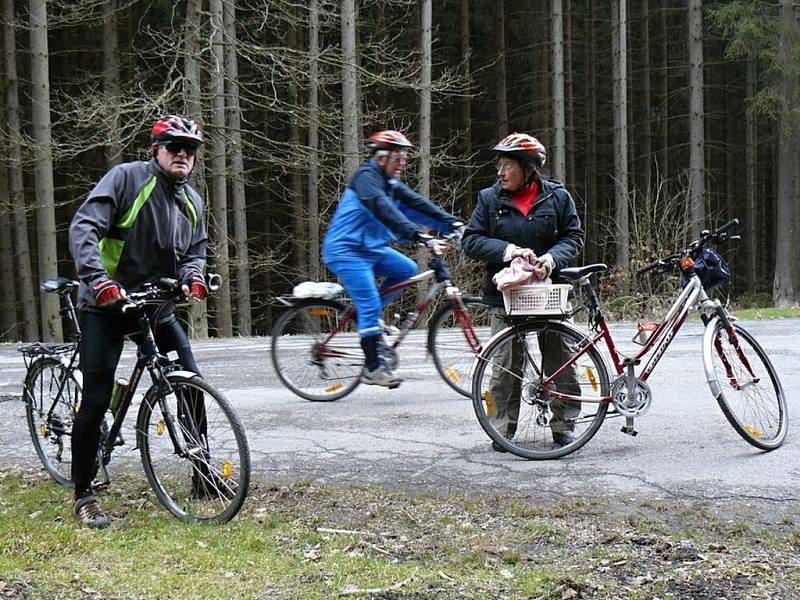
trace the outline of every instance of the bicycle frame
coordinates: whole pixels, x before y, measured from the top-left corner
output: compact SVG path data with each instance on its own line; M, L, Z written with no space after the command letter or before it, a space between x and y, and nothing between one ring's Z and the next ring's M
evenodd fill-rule
M624 357L619 353L607 323L600 309L597 297L587 280L580 283L589 290L589 309L595 317L597 332L594 336L586 336L587 342L557 370L542 381L542 387L548 389L548 395L559 400L569 400L581 402L611 402L611 395L606 395L594 400L588 400L584 398L556 391L556 382L561 375L581 358L592 347L603 341L611 357L616 375L621 376L626 367L632 371L651 350L653 354L637 376L641 380L646 381L685 322L692 308L717 313L720 309L718 302L710 300L698 276L693 273L685 287L677 297L656 329L641 349L633 357Z
M477 353L481 347L470 316L461 299L461 290L452 284L447 267L439 256L435 256L430 259L429 269L410 278L379 290L382 298L404 290L416 284L435 278L437 279L428 289L412 310L402 321L399 333L389 346L393 350L397 349L420 318L429 308L438 294L445 289L447 298L451 301L456 318L472 350ZM350 306L343 314L337 325L328 337L320 343L320 354L327 357L341 357L340 353L326 348L326 344L347 326L355 317L355 306Z
M121 398L119 405L114 415L114 419L101 449L106 463L110 458L138 385L145 370L149 372L154 385L159 386L162 390L170 385L165 376L160 361L164 360L158 352L149 319L144 313L140 312L138 319L140 330L137 334L142 336L142 341L137 344L137 360L130 378L129 386ZM175 416L164 401L160 399L162 413L165 417L165 423L177 455L185 457L187 453L185 444L182 443L178 433L179 429Z

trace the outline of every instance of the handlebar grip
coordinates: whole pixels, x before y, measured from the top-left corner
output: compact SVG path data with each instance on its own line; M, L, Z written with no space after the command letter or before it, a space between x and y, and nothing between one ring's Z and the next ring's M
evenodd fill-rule
M661 261L659 260L644 266L636 271L636 276L640 276L648 272L661 266Z
M158 287L168 291L174 291L178 289L179 283L177 279L169 278L160 278L158 282Z
M721 226L715 230L713 235L718 235L739 224L738 218L735 218Z
M221 275L216 273L207 273L206 278L206 284L210 292L211 291L217 291L222 286L223 280Z

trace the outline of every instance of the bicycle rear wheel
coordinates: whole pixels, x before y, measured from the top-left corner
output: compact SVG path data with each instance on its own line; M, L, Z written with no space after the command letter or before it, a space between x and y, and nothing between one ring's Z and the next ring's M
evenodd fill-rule
M552 373L558 372L568 359L589 344L587 336L575 328L564 323L541 320L512 326L495 336L478 356L473 380L472 401L477 418L485 431L499 447L520 457L537 460L558 458L577 450L593 437L603 423L608 407L610 381L607 367L600 353L591 345L570 368L565 369L555 382L545 385L544 381ZM581 397L581 401L561 400L552 396L551 391ZM570 438L563 446L553 438Z
M787 405L783 389L773 365L765 352L751 334L735 323L726 328L717 318L707 326L704 338L704 364L710 389L728 421L743 439L759 449L772 450L780 446L786 437L788 426Z
M469 398L472 390L472 381L470 373L476 354L468 341L455 313L452 303L448 301L432 315L428 328L428 349L438 373L447 384L458 393ZM463 296L462 300L467 313L471 321L476 340L480 343L478 335L479 327L489 327L489 307L479 298Z
M335 401L349 394L359 383L364 361L356 323L352 320L342 320L345 306L334 301L315 300L296 305L284 312L277 320L272 330L271 361L278 376L285 386L299 396L310 401Z
M165 395L156 384L148 390L141 404L137 419L137 440L146 476L159 501L170 513L187 522L223 523L233 518L241 508L248 492L250 476L250 459L248 443L240 419L224 396L198 376L189 377L175 372L166 375L171 390Z
M59 360L51 357L43 357L35 360L28 369L24 384L24 398L28 428L35 450L48 474L58 483L64 485L71 485L71 467L72 461L71 446L73 422L79 407L81 387L78 381Z

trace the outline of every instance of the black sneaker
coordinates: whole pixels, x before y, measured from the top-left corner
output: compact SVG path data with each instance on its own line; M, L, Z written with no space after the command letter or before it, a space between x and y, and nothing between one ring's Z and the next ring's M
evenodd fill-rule
M109 519L99 506L96 496L92 492L77 499L74 505L74 511L77 518L80 523L94 529L100 529L108 527L110 523Z
M552 434L554 445L557 447L564 447L571 444L575 441L575 437L571 431L559 432L554 431Z

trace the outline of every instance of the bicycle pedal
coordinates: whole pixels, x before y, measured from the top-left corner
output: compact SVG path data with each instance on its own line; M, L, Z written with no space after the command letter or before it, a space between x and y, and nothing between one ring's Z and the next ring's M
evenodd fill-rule
M624 426L621 428L621 432L631 436L634 437L638 435L638 431L637 431L632 427Z

